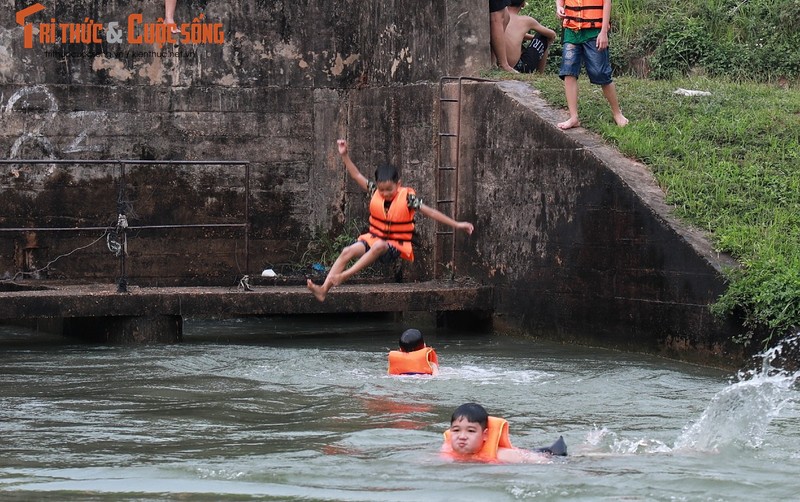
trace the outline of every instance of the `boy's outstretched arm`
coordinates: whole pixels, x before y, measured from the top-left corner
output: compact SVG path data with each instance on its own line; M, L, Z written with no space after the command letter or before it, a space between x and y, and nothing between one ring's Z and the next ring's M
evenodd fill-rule
M536 453L531 451L519 448L504 448L500 447L497 452L497 459L502 462L509 463L549 463L550 461L549 457L545 455Z
M556 32L553 30L543 25L533 18L529 28L542 35L550 41L552 42L556 37Z
M437 210L428 206L423 203L420 207L419 210L424 216L429 217L439 222L450 226L456 229L460 229L471 235L474 230L473 224L468 222L461 222L457 221Z
M338 139L337 144L338 150L341 157L350 177L364 190L368 190L368 179L359 171L357 167L352 161L349 156L349 151L347 142L343 139Z

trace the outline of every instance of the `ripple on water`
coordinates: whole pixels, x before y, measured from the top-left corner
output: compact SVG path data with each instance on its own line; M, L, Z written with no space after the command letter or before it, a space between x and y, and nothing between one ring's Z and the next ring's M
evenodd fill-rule
M182 498L215 500L257 498L347 500L605 500L707 500L792 499L797 493L796 470L800 448L796 384L771 371L729 383L719 372L645 356L495 337L431 336L443 364L438 378L386 376L386 352L396 343L396 326L366 338L262 341L258 333L287 329L267 323L236 322L208 326L205 342L162 347L77 347L6 351L0 374L0 491L30 499L67 499L82 493L108 499L131 498L147 500ZM563 433L571 455L547 465L485 465L444 463L436 455L453 408L466 401L482 402L494 414L510 419L513 444L524 447L544 446ZM211 343L210 338L227 339L233 333L245 333L248 343Z

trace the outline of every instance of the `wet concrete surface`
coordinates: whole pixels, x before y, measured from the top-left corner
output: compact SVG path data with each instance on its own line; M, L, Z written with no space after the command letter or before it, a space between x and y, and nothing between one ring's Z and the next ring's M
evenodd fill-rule
M29 286L22 284L14 290L0 290L0 319L25 319L55 317L66 318L128 316L185 316L209 318L280 314L284 315L299 314L368 312L404 312L491 311L493 307L493 287L468 282L440 281L408 283L348 284L333 288L324 302L318 302L304 285L251 285L248 289L237 287L154 287L127 286L128 292L119 292L117 284L70 284L55 282L37 282Z

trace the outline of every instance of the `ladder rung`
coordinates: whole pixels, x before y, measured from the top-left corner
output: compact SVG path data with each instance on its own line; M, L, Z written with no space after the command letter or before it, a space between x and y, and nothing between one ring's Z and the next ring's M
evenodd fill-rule
M439 133L439 136L453 137L457 137L458 135L455 133Z
M437 204L448 203L452 203L456 201L453 199L440 199L442 200L437 200Z
M457 168L453 166L442 166L438 168L439 170L448 171L453 171L457 170Z
M440 98L440 101L443 102L459 102L459 99L455 98Z
M437 230L436 235L453 235L454 233L454 231L438 231Z

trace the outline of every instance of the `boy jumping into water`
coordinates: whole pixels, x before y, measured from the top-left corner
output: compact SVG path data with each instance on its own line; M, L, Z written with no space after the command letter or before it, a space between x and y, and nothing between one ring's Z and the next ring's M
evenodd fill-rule
M552 455L563 456L567 454L566 445L561 437L551 447L528 450L513 447L508 436L508 422L502 418L490 417L481 405L474 403L464 403L452 413L450 428L444 434L444 442L441 449L441 456L457 461L497 463L548 463Z
M344 249L336 260L322 285L316 285L308 278L307 287L320 302L324 301L329 290L348 280L354 275L368 266L379 260L390 262L399 258L412 262L414 258L411 240L414 232L414 216L417 211L439 222L472 234L474 227L472 223L456 221L437 210L425 205L412 188L401 186L399 174L395 167L385 164L375 170L375 181L368 180L358 169L349 157L348 146L345 140L341 139L337 141L338 150L350 177L371 196L369 208L370 214L368 232L359 236L357 241ZM357 260L351 267L344 269L353 258Z

